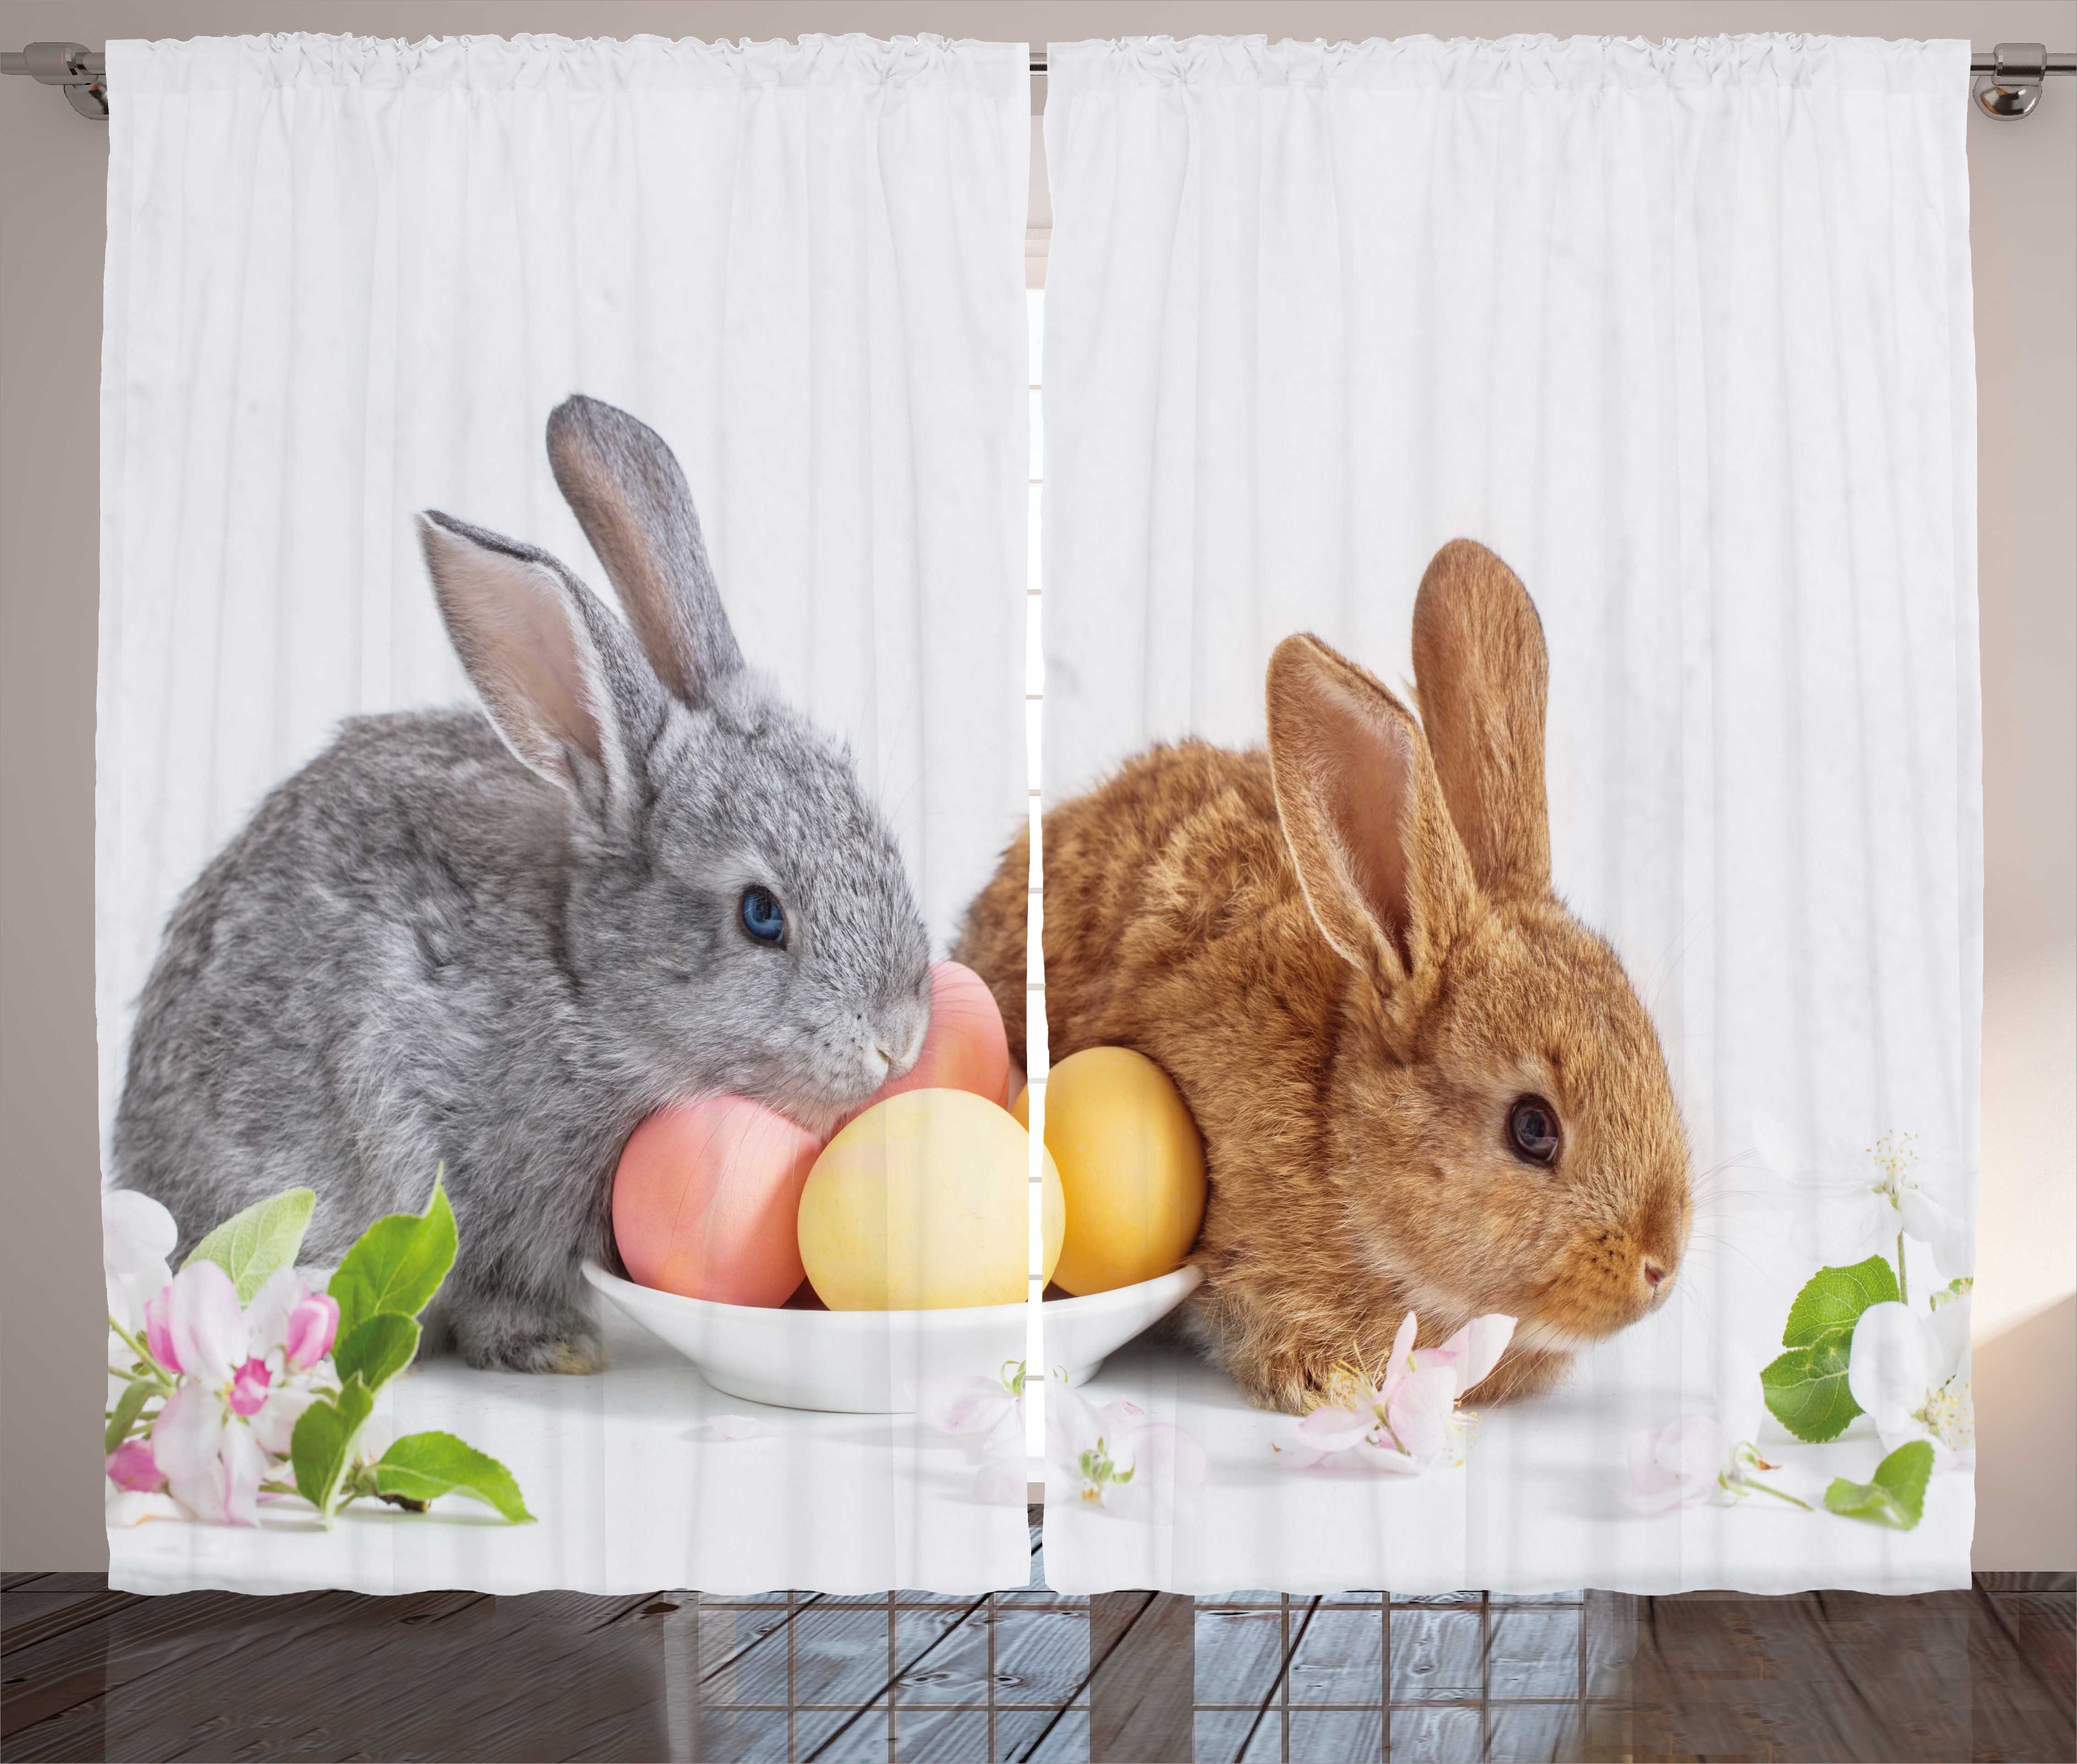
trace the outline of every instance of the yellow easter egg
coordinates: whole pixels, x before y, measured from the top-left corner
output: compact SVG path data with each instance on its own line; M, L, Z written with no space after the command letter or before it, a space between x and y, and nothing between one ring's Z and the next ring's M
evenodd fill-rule
M1069 1293L1085 1296L1159 1277L1180 1267L1193 1246L1202 1222L1208 1192L1203 1146L1197 1127L1175 1084L1155 1062L1128 1048L1097 1047L1079 1051L1052 1067L1045 1082L1043 1141L1059 1170L1066 1199L1067 1230L1053 1279ZM1020 1118L1028 1119L1028 1098L1019 1096Z
M1019 1303L1026 1296L1029 1259L1029 1135L999 1104L965 1091L930 1088L888 1096L843 1128L818 1157L802 1192L797 1218L798 1242L809 1281L831 1310L937 1308ZM1045 1271L1050 1279L1061 1251L1066 1213L1060 1177L1050 1156L1044 1158L1041 1215Z

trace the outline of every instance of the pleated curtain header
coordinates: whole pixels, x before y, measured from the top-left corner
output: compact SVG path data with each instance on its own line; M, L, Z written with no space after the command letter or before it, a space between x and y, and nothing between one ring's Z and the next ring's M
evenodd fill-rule
M558 88L576 92L634 92L883 83L962 88L995 96L1022 92L1028 75L1028 55L1022 44L956 41L930 35L882 40L860 35L804 35L797 41L710 43L689 38L572 39L552 35L429 38L414 43L355 35L311 35L284 33L167 43L123 40L108 44L110 79L123 93L250 90L268 87L502 90Z
M1817 85L1950 95L1967 79L1971 48L1965 40L1905 41L1801 35L1737 35L1652 42L1639 38L1519 35L1494 40L1442 39L1426 35L1350 42L1271 40L1266 36L1171 38L1164 36L1053 44L1047 49L1049 73L1072 73L1078 89L1167 83L1207 86L1349 85L1460 91L1751 85L1754 87Z

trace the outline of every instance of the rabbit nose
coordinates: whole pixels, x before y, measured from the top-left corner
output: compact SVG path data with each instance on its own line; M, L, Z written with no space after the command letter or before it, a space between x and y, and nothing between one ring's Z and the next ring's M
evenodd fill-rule
M1659 1263L1650 1258L1645 1258L1642 1264L1642 1271L1647 1284L1655 1291L1659 1288L1667 1277L1667 1271Z
M881 1031L876 1042L877 1050L886 1061L890 1071L908 1071L919 1057L928 1032L928 1019L920 1019L896 1030Z

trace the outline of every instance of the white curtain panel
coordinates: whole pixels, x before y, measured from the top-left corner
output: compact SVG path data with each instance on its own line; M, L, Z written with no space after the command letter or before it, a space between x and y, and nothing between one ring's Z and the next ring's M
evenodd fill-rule
M762 44L470 38L414 43L285 35L110 45L113 116L106 292L97 859L97 984L104 1130L120 1096L131 1015L173 901L271 788L320 751L346 716L468 700L413 529L430 506L552 551L603 593L606 584L547 468L543 422L575 390L625 408L661 434L685 468L725 604L747 659L850 751L897 835L938 956L1026 807L1021 693L1027 445L1022 234L1029 170L1028 81L1022 46L848 37ZM614 1370L591 1378L493 1376L430 1358L388 1392L394 1429L449 1428L513 1469L537 1523L392 1525L356 1506L328 1533L263 1515L260 1529L157 1521L114 1533L114 1583L123 1587L586 1588L973 1588L1023 1583L1029 1549L1021 1511L941 1499L934 1465L964 1458L905 1417L785 1415L739 1439L711 1412L735 1409L659 1342L615 1323Z
M1536 38L1326 45L1211 39L1053 45L1046 127L1054 216L1046 310L1045 798L1051 812L1157 741L1263 742L1265 663L1287 634L1313 631L1412 702L1409 618L1424 568L1446 541L1474 538L1508 561L1534 598L1550 654L1546 787L1555 890L1614 946L1658 1028L1691 1152L1696 1219L1668 1303L1585 1352L1557 1390L1494 1407L1417 1475L1380 1467L1389 1430L1301 1471L1295 1419L1250 1406L1229 1377L1180 1342L1146 1343L1109 1361L1081 1397L1147 1460L1130 1500L1066 1451L1050 1466L1047 1567L1059 1587L1392 1591L1858 1587L1893 1592L1966 1584L1973 1511L1965 1325L1977 1149L1981 884L1971 321L1964 138L1967 45L1759 36L1675 43ZM1829 1441L1798 1439L1765 1407L1758 1373L1801 1345L1832 1381L1875 1399ZM1879 1257L1825 1342L1788 1313L1816 1272ZM1929 1434L1936 1462L1921 1504L1865 1493L1893 1446ZM1048 995L1068 910L1048 867ZM1251 1174L1212 1145L1213 1207ZM1471 1170L1432 1202L1472 1211L1484 1178ZM1909 1304L1861 1322L1901 1271ZM1249 1022L1232 1022L1234 1071L1255 1058ZM1524 1291L1522 1327L1557 1301Z

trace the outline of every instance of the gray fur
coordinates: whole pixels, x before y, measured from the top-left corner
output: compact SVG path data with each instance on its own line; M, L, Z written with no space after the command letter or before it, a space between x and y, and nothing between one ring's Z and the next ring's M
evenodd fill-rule
M374 1217L419 1207L442 1164L461 1244L442 1308L471 1364L520 1370L590 1370L601 1363L578 1264L610 1254L610 1174L628 1134L658 1106L723 1092L755 1096L818 1132L914 1061L928 1021L928 944L897 847L842 751L743 667L710 576L689 578L687 559L706 564L682 477L660 439L610 411L609 468L639 468L654 568L619 592L672 595L671 608L630 606L631 626L651 655L552 558L435 514L421 526L451 634L497 721L473 709L353 718L326 751L277 788L181 899L142 997L114 1136L115 1179L168 1205L187 1248L229 1213L278 1188L304 1184L318 1194L305 1259L333 1261ZM780 897L789 924L784 949L751 941L738 920L742 890L755 883ZM597 427L607 407L573 399L552 418L551 436ZM497 588L527 609L504 620ZM525 682L552 681L547 711Z

